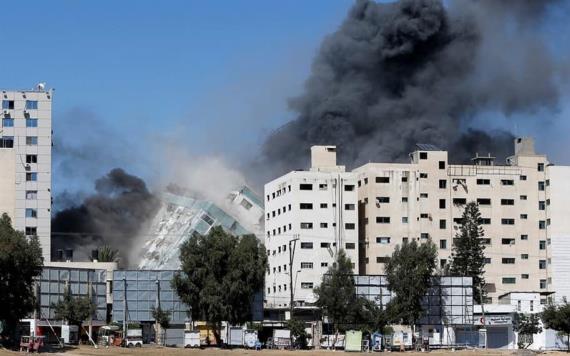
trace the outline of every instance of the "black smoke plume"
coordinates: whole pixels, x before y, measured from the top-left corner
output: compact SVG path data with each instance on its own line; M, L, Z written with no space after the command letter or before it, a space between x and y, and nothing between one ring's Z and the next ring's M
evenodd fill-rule
M129 266L129 258L133 250L138 250L138 246L134 246L137 240L136 238L147 222L154 217L160 206L159 200L148 190L144 181L138 177L128 174L121 169L115 168L106 175L95 181L95 194L86 197L81 204L59 211L52 220L52 257L56 258L56 252L60 249L74 249L74 260L88 260L91 255L91 251L105 245L109 245L113 248L119 250L121 266Z
M324 39L312 66L312 72L305 84L304 94L290 101L290 107L299 114L297 118L277 130L265 140L260 166L274 165L273 174L304 167L310 146L316 144L331 144L339 146L339 161L351 167L371 161L404 161L416 143L431 143L448 150L453 160L465 161L477 152L495 154L502 159L512 153L513 135L507 131L472 128L478 117L486 112L497 112L505 116L545 108L555 109L559 98L556 80L560 78L558 64L537 34L539 26L549 7L559 4L554 1L516 0L502 1L451 1L447 7L437 0L403 0L396 3L384 4L360 0L352 8L338 30Z

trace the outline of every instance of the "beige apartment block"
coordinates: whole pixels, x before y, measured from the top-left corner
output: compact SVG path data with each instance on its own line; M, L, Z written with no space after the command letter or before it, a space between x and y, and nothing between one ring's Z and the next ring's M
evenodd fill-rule
M42 249L44 260L50 261L51 205L51 158L52 138L51 107L53 94L51 90L45 90L44 85L40 84L35 89L27 90L2 90L1 95L2 106L0 128L0 213L6 213L11 217L14 228L23 232L28 236L38 236Z
M448 153L431 145L418 145L415 151L410 154L411 162L407 164L383 163L368 163L354 170L357 175L359 210L359 274L383 274L385 263L397 245L407 240L432 241L438 248L440 268L449 263L453 240L459 230L459 225L465 203L472 201L478 202L481 213L487 262L485 276L488 287L490 301L497 302L498 296L509 292L526 291L549 292L551 279L551 242L549 234L549 181L548 172L550 168L547 156L535 153L532 138L516 138L514 144L514 155L508 158L506 163L500 164L490 155L475 154L471 165L449 164ZM566 246L570 236L568 225L558 221L561 226L557 232L558 240ZM566 181L555 184L564 192ZM559 176L568 176L567 171L556 171ZM570 265L561 263L561 270L568 269ZM559 283L566 283L558 278Z

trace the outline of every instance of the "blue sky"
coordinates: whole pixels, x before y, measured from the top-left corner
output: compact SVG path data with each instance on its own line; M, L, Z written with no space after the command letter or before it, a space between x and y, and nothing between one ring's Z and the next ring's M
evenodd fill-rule
M160 167L148 159L155 141L172 139L172 143L194 154L219 154L235 161L244 156L251 157L268 133L293 116L287 109L287 99L301 93L303 82L308 76L311 63L322 38L338 28L353 0L300 0L274 1L252 0L230 1L122 1L33 0L4 2L2 34L4 42L0 65L3 70L1 88L30 88L41 80L57 90L54 99L54 192L88 190L95 179L117 165L152 181L160 172ZM570 111L564 106L557 115L563 117L563 131L558 125L550 130L556 139L538 141L537 146L547 152L565 139L570 125L565 118ZM553 22L544 29L555 38L551 46L566 45L566 31L559 31L559 24L567 20L561 15L558 22ZM532 123L518 130L520 134L535 134L542 126ZM486 122L508 128L513 122L499 120L490 113ZM65 161L63 151L71 158Z

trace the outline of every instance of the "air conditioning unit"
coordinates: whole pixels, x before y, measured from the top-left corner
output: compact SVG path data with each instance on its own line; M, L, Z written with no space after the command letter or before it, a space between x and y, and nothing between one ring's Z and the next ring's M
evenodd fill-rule
M4 115L9 115L10 113L11 112L7 109L4 109L3 112Z

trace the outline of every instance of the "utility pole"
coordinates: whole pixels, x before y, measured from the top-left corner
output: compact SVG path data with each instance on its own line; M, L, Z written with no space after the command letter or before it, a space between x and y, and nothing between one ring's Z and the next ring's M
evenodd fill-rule
M290 319L294 318L293 317L294 309L293 305L294 301L293 282L293 269L294 257L296 245L296 243L299 239L298 235L297 233L296 237L289 241L289 264L290 286Z
M483 327L480 332L480 336L482 331L484 335L484 348L487 349L487 333L485 323L486 322L485 318L484 305L484 301L482 292L483 286L480 289L479 287L479 292L481 303L482 319L481 319Z

